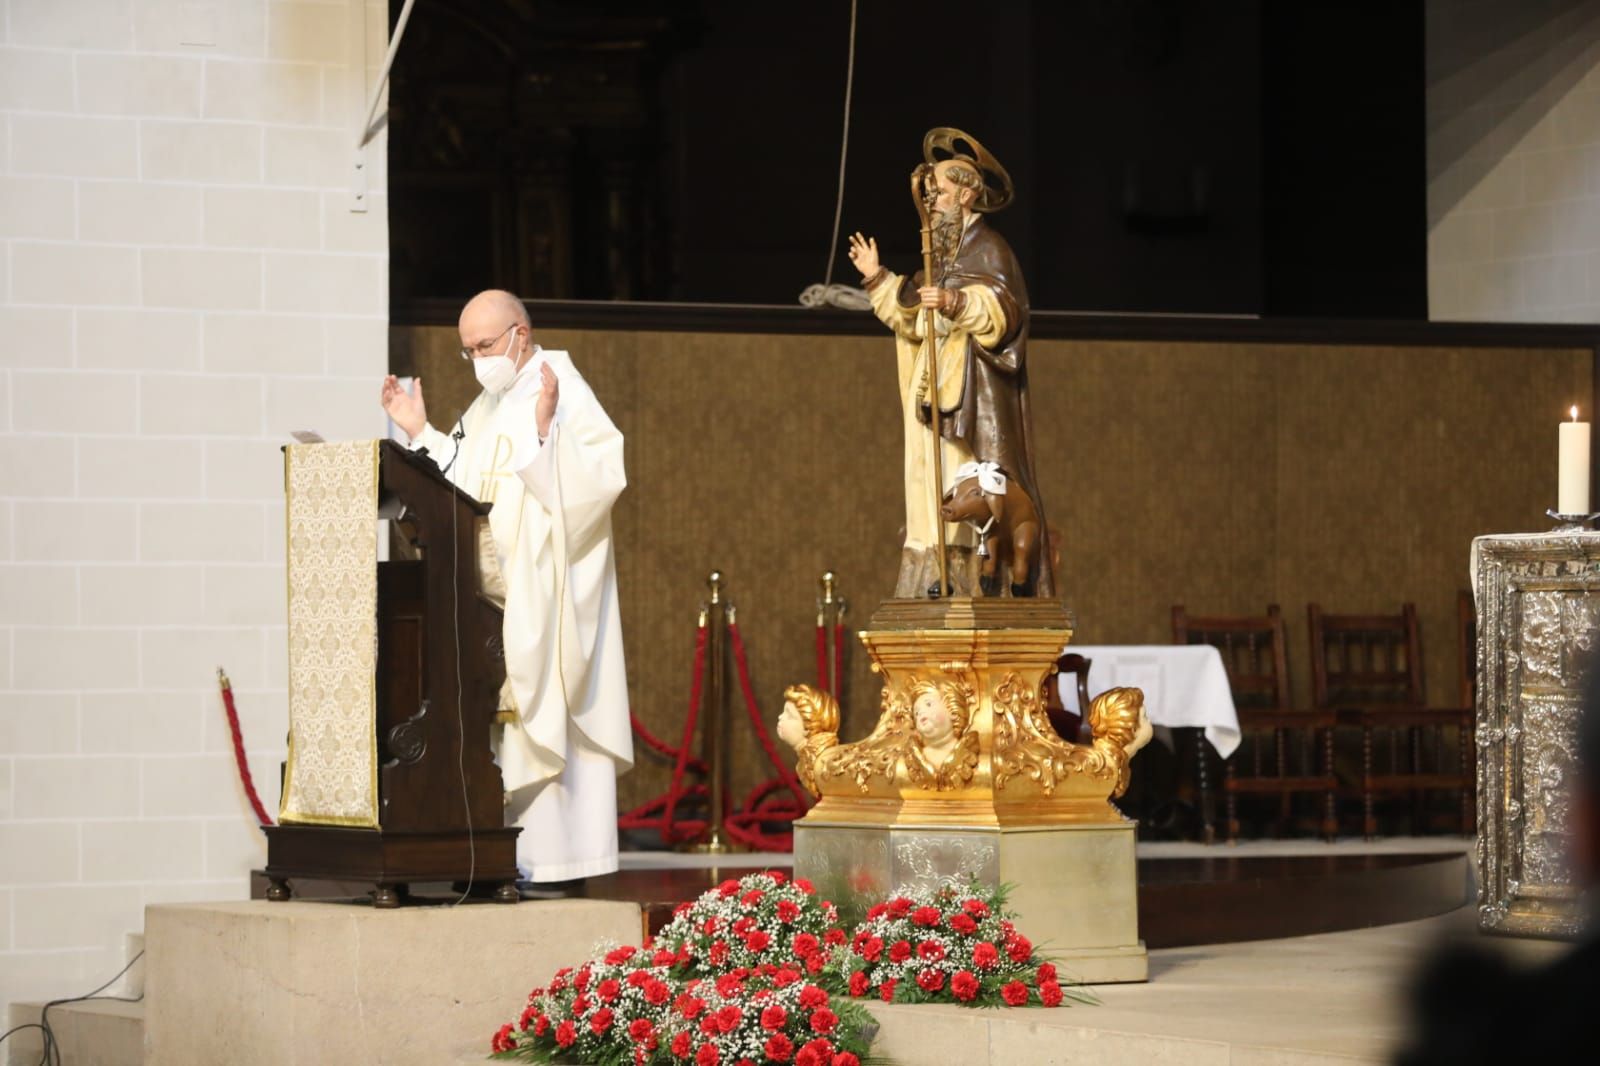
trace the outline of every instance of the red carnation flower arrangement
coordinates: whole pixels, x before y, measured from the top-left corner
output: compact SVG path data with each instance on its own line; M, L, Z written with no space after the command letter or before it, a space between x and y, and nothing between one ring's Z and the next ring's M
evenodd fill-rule
M492 1057L527 1062L646 1066L675 1063L715 1066L776 1062L805 1066L859 1066L878 1027L861 1000L906 1003L944 1002L972 1006L1052 1006L1091 1000L1083 991L1060 983L1055 966L1041 959L1005 913L1003 893L977 887L895 897L872 907L852 933L839 926L838 910L803 881L765 872L725 882L678 910L653 944L606 949L597 959L558 971L545 987L533 989L516 1022L503 1025L491 1038Z
M850 939L850 949L840 964L844 991L853 997L904 1003L941 1002L980 1007L1037 1005L1056 1007L1069 1002L1094 1002L1084 990L1061 984L1055 966L1039 958L1030 940L1015 928L1004 907L1004 893L974 885L963 891L950 886L928 893L895 897L871 908Z
M771 1061L836 1066L858 1066L878 1026L864 1007L845 994L832 961L845 953L846 940L833 904L818 897L809 884L769 872L726 882L679 910L652 945L612 949L577 968L560 970L545 988L534 989L518 1021L501 1027L490 1042L493 1058L529 1062L648 1066L667 1063L719 1066Z
M769 872L726 881L680 909L657 937L658 947L678 955L680 973L701 975L706 963L722 972L737 968L753 968L765 964L785 966L811 978L822 973L843 940L837 908L830 901L820 898L808 882ZM830 932L839 933L829 941Z

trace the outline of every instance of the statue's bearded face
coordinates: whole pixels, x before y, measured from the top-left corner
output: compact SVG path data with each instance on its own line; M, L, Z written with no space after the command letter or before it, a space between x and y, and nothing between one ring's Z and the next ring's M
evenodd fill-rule
M963 199L964 189L951 180L948 171L936 172L934 180L936 189L935 210L941 218L953 214L959 214Z
M951 176L952 168L946 163L935 168L932 178L934 244L940 258L948 261L959 246L964 227L964 219L976 197L976 190L957 183Z

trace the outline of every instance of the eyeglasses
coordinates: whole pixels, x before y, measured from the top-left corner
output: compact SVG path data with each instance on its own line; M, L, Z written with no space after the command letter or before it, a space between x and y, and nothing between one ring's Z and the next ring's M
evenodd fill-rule
M500 340L505 334L521 324L515 322L508 326L498 335L491 339L480 342L476 345L459 349L460 357L464 360L469 361L490 355Z

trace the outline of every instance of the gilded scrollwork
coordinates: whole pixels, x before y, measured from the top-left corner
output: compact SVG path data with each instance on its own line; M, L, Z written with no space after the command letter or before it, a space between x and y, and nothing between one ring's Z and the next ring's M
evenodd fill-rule
M1072 762L1079 761L1081 771L1100 777L1107 776L1103 768L1086 766L1076 755L1081 749L1056 735L1045 716L1036 688L1024 684L1019 674L1009 673L997 687L993 697L994 749L992 757L994 788L1003 791L1009 781L1023 775L1036 783L1045 795L1052 795L1059 779L1072 771Z
M796 772L802 783L817 796L836 790L829 787L829 780L849 781L860 794L869 793L876 778L891 786L896 782L897 767L906 760L912 744L911 714L905 699L886 686L879 721L872 734L860 742L841 744L838 738L839 718L838 702L832 695L806 685L795 685L785 690L785 704L778 723L778 736L797 750Z
M1002 790L1010 780L1022 775L1035 782L1045 795L1051 795L1060 781L1071 773L1109 782L1111 797L1123 795L1128 785L1130 757L1150 739L1150 726L1144 711L1143 692L1134 688L1114 688L1093 699L1087 716L1093 740L1090 745L1074 745L1060 738L1051 728L1036 690L1014 673L1003 678L994 695L994 780L996 790Z
M887 684L882 693L880 717L872 734L857 743L841 743L838 738L839 707L831 695L800 684L785 691L785 709L779 721L779 736L797 749L796 772L802 783L817 796L837 791L829 782L845 782L859 794L870 794L876 783L887 788L912 787L944 792L968 786L979 765L980 735L973 722L981 701L970 685L960 678L933 675L913 677L907 684Z

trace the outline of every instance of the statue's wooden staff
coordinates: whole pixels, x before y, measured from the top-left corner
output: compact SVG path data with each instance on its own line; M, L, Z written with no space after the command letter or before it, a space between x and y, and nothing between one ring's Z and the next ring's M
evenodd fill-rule
M933 437L933 512L935 521L940 597L948 596L949 590L944 522L939 512L943 495L941 417L938 372L938 346L935 333L935 309L924 307L924 342L927 347L927 356L924 362L930 403L930 427ZM923 285L935 285L933 239L934 206L933 167L927 163L917 167L911 174L911 190L921 223L921 248L923 260Z

